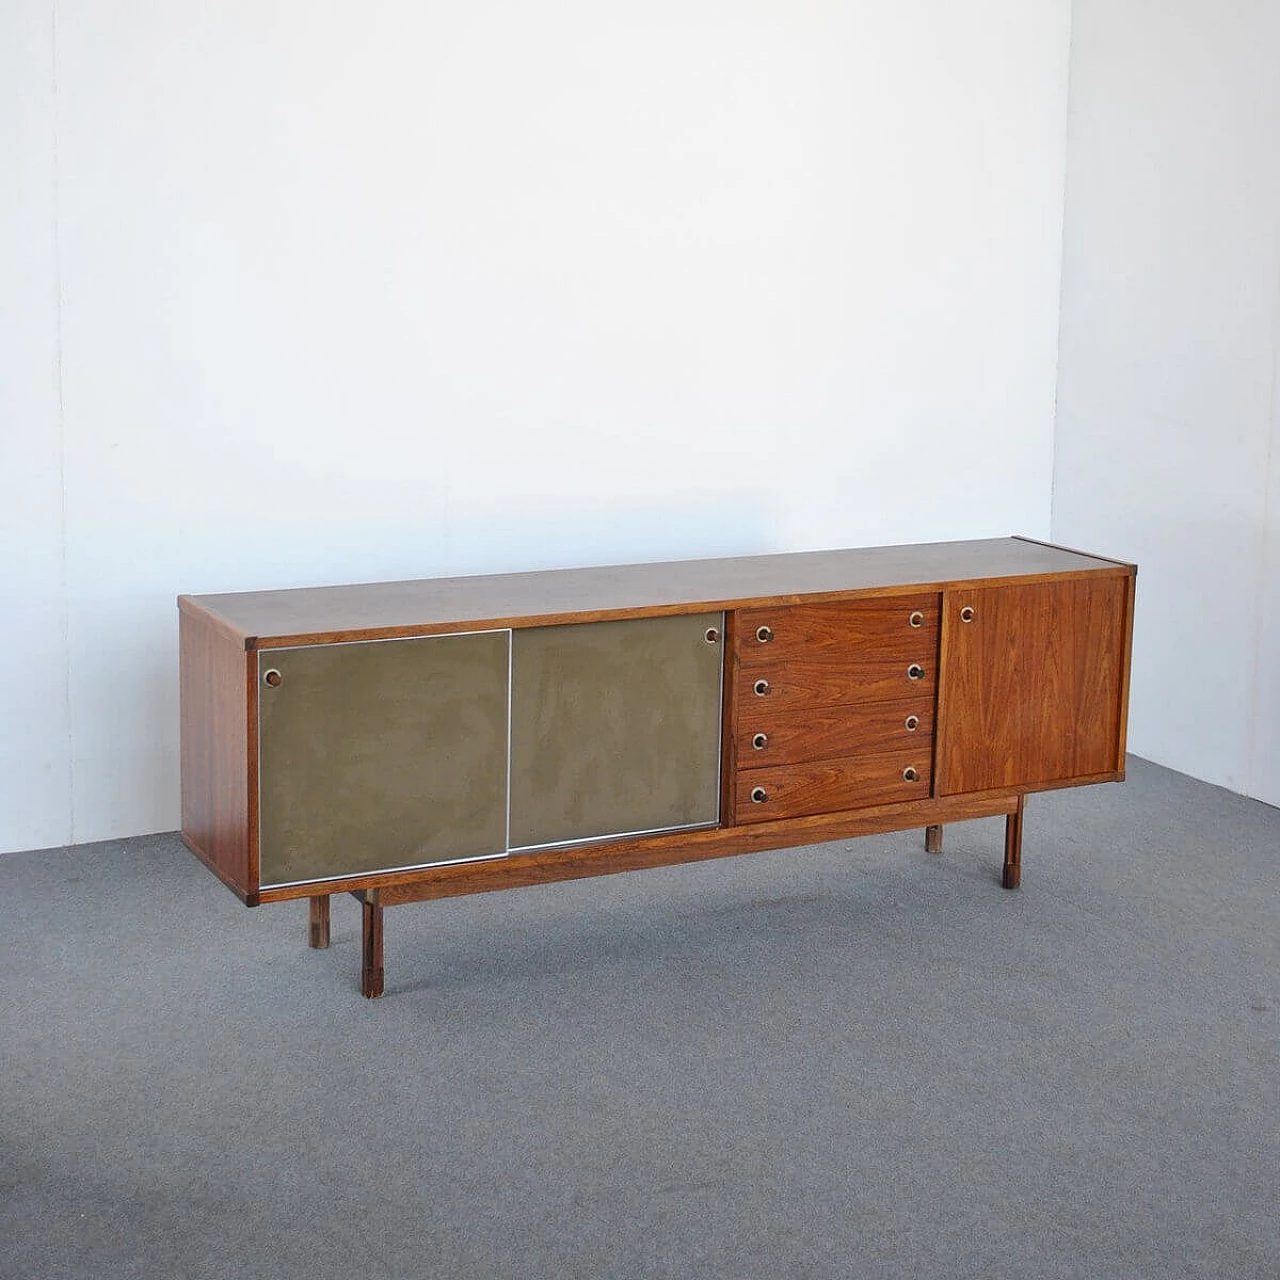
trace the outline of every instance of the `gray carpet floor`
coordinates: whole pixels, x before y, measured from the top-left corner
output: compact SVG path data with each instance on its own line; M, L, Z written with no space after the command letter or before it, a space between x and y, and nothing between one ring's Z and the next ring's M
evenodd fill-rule
M1280 811L1133 759L1128 784L1033 796L1028 802L1022 890L1000 889L1001 821L949 826L943 857L926 855L918 832L387 910L387 996L367 1002L358 994L359 906L334 898L333 947L307 949L305 903L246 910L169 835L1 857L0 1277L468 1278L473 1277L1267 1277L1280 1273Z

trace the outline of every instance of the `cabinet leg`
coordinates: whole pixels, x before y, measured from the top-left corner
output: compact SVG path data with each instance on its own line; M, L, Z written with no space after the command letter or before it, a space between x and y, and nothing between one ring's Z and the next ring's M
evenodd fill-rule
M1008 814L1006 822L1005 849L1003 871L1003 887L1007 889L1016 889L1020 886L1021 849L1025 796L1019 796L1016 812Z
M363 996L375 999L383 993L384 985L383 941L383 908L381 904L365 899L362 904L363 935L361 987Z
M309 946L315 949L324 949L330 945L330 895L317 895L309 898Z
M939 825L928 825L925 830L925 851L932 854L941 854L943 850L943 827Z

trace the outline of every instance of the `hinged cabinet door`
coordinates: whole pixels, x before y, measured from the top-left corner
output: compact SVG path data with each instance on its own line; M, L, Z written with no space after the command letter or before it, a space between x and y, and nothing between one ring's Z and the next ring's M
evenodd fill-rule
M260 651L258 656L260 885L282 885L504 853L506 849L509 631L322 645Z
M948 795L1006 788L1033 788L1122 771L1131 576L1072 577L1034 584L951 590L944 594L935 773L937 795Z

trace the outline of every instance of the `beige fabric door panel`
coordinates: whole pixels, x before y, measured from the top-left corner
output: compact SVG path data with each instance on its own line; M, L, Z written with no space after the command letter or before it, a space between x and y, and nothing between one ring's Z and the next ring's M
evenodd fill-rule
M260 830L260 883L265 887L506 852L509 631L459 635L265 650L259 654Z
M645 831L713 824L718 820L720 737L722 614L700 614L515 630L512 640L511 846L518 848Z

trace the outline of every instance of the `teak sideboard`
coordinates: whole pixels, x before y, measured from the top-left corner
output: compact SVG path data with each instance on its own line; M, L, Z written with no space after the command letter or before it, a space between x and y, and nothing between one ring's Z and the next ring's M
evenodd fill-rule
M350 891L363 903L363 994L383 991L383 907L393 904L610 873L907 828L925 827L927 849L940 853L944 823L1005 814L1004 887L1019 886L1024 795L1038 790L1123 779L1135 566L1025 539L1013 538L180 598L182 824L185 843L248 905L308 897L311 946L328 945L330 894Z

